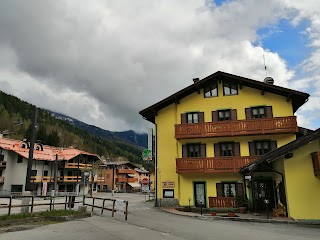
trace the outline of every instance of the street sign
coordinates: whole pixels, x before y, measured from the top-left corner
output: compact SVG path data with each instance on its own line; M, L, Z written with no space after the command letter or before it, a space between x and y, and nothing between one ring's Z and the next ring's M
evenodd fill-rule
M151 161L152 159L152 151L149 149L144 149L142 153L142 159L145 161Z
M142 184L146 186L146 184L147 186L149 182L148 178L143 178L142 180Z

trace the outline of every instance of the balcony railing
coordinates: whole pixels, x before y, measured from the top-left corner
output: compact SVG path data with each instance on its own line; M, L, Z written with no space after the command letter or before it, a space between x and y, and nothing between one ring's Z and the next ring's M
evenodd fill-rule
M73 169L71 168L77 169L78 167L78 163L66 163L64 166L64 168ZM79 169L88 168L88 169L92 168L92 164L89 164L79 163Z
M134 174L135 172L135 170L129 169L117 169L117 173L120 174Z
M6 161L0 161L0 168L6 168Z
M5 179L6 178L1 176L0 179L0 184L3 184Z
M116 182L130 182L130 183L134 182L138 182L138 178L116 178Z
M258 156L235 156L231 157L225 157L203 158L176 158L176 171L178 174L185 173L237 173L241 167L254 161L260 157Z
M232 208L236 207L236 198L234 197L209 197L209 208Z
M43 182L54 182L54 177L52 176L31 176L31 181L36 183Z
M250 135L264 134L287 133L296 133L298 130L297 124L295 116L291 116L287 117L263 118L246 120L226 121L213 122L190 124L175 124L175 136L177 139L190 138L213 137L227 136Z

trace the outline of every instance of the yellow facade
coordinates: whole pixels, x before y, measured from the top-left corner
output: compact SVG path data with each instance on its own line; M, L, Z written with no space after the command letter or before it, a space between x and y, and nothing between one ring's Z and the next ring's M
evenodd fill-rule
M314 173L311 155L312 152L320 152L320 140L318 139L313 142L299 148L293 152L293 157L288 159L284 159L285 178L286 184L287 203L288 203L289 216L295 219L306 219L311 220L320 219L320 206L319 202L320 196L320 177L316 177Z
M187 206L190 198L190 204L194 206L194 197L193 182L202 181L206 182L206 201L208 207L208 197L213 197L217 196L216 189L216 183L223 181L233 181L242 182L242 178L239 173L199 174L192 173L184 174L176 174L176 158L182 158L182 145L188 143L197 143L201 142L206 144L206 157L214 157L214 144L223 141L234 141L240 143L240 150L241 156L249 156L249 149L248 142L256 140L271 139L277 141L277 146L279 147L295 139L295 134L252 135L247 136L202 138L177 140L175 137L175 131L174 124L181 124L181 114L188 112L204 112L204 118L205 122L212 122L212 116L210 112L225 109L237 109L237 120L245 120L245 108L257 106L272 106L273 113L273 117L280 117L293 116L293 109L291 101L287 101L286 97L266 92L262 94L261 90L254 89L243 85L242 89L238 88L238 95L224 96L222 83L218 83L218 97L204 98L204 93L202 88L199 94L195 92L179 100L179 103L174 103L167 106L158 111L155 120L157 131L157 149L158 173L157 180L158 198L163 198L162 182L166 181L170 181L174 182L174 198L178 199L180 205Z

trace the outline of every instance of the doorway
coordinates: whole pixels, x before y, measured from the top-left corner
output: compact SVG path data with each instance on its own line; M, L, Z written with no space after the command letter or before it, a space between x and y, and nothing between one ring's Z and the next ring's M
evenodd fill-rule
M194 182L194 192L195 206L198 207L206 207L206 187L205 182Z
M267 208L269 213L271 211L275 206L275 202L274 189L273 182L272 178L255 178L253 187L254 187L253 191L254 207L255 212L267 212Z

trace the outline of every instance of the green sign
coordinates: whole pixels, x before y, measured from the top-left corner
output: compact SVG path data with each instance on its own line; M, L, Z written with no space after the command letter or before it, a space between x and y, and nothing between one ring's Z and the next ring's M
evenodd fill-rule
M145 149L144 151L143 149L142 155L142 159L145 161L151 161L152 159L152 151L149 149Z

